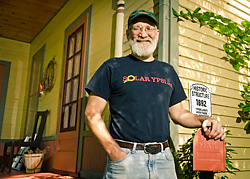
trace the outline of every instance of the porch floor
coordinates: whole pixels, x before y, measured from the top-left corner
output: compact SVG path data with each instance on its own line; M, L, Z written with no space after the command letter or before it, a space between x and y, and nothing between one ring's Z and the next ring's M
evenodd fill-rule
M83 179L81 178L74 177L68 176L64 176L62 175L49 172L43 172L32 174L27 174L26 175L25 170L16 171L18 170L11 170L11 172L10 174L6 173L8 172L8 168L6 167L4 172L2 174L0 171L0 179ZM0 169L1 171L1 166Z

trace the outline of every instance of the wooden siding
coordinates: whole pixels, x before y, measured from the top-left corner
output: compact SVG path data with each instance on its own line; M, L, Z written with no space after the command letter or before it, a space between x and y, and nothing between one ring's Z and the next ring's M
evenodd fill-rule
M103 148L99 142L95 137L91 136L86 136L84 139L84 146L83 151L84 151L83 155L82 164L82 170L84 171L88 171L103 172L105 168L106 164L107 155Z
M29 53L30 44L16 41L0 37L0 60L4 61L11 62L11 67L10 71L9 78L5 108L3 121L2 126L1 139L18 139L23 137L23 133L25 121L26 109L27 100L25 97L25 89L27 82L28 65Z
M231 148L235 149L238 154L233 156L234 165L242 171L237 172L237 176L229 175L230 178L246 178L250 173L250 135L247 135L243 129L244 125L243 123L238 124L236 121L238 109L238 105L242 100L240 93L244 86L249 80L249 72L242 70L238 72L235 71L230 64L220 59L220 58L224 56L223 45L226 40L221 36L207 27L200 28L199 25L188 22L179 22L179 75L187 95L188 95L188 85L189 81L201 82L211 86L212 98L212 109L213 117L221 121L223 125L226 129L231 131L232 136L228 136L226 140L232 144ZM250 19L250 2L246 0L179 0L179 10L185 10L185 8L193 10L198 7L202 7L202 10L215 12L214 13L231 19L239 24L241 21ZM179 128L180 134L180 145L184 143L190 136L190 135L193 130L181 127ZM189 109L189 102L187 99L183 104L186 109Z

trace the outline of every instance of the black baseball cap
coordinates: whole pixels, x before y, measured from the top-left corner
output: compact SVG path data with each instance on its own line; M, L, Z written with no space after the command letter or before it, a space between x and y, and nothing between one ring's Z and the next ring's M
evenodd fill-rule
M141 10L138 10L134 11L134 12L130 14L128 21L128 27L132 21L136 18L140 16L146 16L152 19L157 26L157 21L155 16L154 13L150 12L151 11Z

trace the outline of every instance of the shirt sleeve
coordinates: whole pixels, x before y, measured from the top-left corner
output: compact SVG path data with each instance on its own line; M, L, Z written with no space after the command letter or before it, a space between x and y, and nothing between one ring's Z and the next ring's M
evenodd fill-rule
M86 86L85 89L88 93L89 95L91 91L92 92L108 101L109 98L111 93L110 77L111 75L110 69L106 62L105 61L95 73L89 82Z
M186 99L187 97L184 90L179 78L177 74L173 68L173 70L174 76L172 77L176 80L175 81L173 88L174 87L170 101L170 107Z

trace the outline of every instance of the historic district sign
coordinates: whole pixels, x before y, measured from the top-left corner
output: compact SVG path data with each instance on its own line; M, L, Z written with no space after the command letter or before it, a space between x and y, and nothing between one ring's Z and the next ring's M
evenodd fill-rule
M190 111L194 114L201 116L206 116L210 117L212 116L211 101L211 89L209 85L206 85L201 83L191 82L190 80L189 85L189 89L190 107Z

